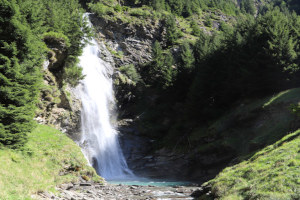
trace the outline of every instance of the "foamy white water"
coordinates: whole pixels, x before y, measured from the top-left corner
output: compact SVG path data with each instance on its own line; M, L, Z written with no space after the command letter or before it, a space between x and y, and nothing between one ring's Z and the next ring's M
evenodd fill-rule
M84 152L89 161L101 176L108 180L125 179L133 177L133 173L129 170L118 141L118 133L111 123L111 110L114 106L114 94L112 84L111 73L113 69L111 65L105 62L98 56L100 52L96 41L93 39L84 49L81 57L80 58L80 64L83 69L84 79L79 87L80 93L80 97L82 101L81 121L82 125L82 137L80 142Z

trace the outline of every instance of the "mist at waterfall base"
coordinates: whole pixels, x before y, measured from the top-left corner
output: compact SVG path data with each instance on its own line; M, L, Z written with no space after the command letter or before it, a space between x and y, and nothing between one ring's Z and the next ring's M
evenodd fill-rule
M154 180L135 176L132 171L128 168L127 164L122 152L118 139L118 133L111 122L113 110L115 104L112 80L111 76L113 72L112 66L104 61L99 57L100 53L97 43L93 38L83 50L83 54L80 58L80 66L82 67L85 78L78 87L80 98L82 102L81 121L82 136L81 137L80 144L86 157L91 165L95 168L98 174L113 184L136 185L150 185L163 186L186 185L186 182L182 182L159 180Z

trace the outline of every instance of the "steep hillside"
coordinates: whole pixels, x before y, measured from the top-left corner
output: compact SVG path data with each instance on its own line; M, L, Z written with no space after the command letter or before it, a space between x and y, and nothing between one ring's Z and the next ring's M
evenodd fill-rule
M274 144L267 147L257 153L248 160L223 170L216 178L204 184L206 188L205 193L208 192L209 196L205 194L198 199L222 199L226 200L245 199L276 199L295 200L300 198L300 181L299 177L300 167L300 130L298 130L286 136Z
M228 165L240 162L250 157L262 148L279 140L287 134L296 130L300 127L300 120L296 110L293 110L293 107L299 104L300 95L300 89L298 88L281 92L273 96L262 99L248 101L241 103L223 116L210 125L206 127L201 126L191 131L190 135L182 138L183 150L188 150L192 151L194 156L194 160L192 169L198 176L202 174L211 175L211 179L217 171ZM171 140L171 136L168 138Z
M224 167L244 161L266 146L272 144L291 132L297 130L300 126L299 112L297 108L299 104L300 95L299 88L287 90L268 97L249 100L240 102L227 112L216 120L204 126L193 122L187 123L185 127L195 127L188 129L175 125L163 139L154 139L154 146L147 152L142 153L145 157L141 159L140 155L136 155L140 148L145 151L145 141L139 139L131 140L141 142L141 146L137 145L124 152L128 156L129 166L138 172L155 176L169 176L173 178L187 178L199 182L207 181L217 175ZM130 140L130 136L124 135L124 141ZM136 131L132 131L134 135L140 136ZM129 132L125 128L124 133ZM149 145L153 144L153 140Z
M87 165L87 162L82 153L80 148L69 138L64 134L50 127L42 125L38 125L28 136L28 142L22 149L18 151L7 149L0 149L0 161L1 165L0 176L0 199L13 200L30 199L36 195L45 191L54 193L58 192L54 189L61 184L72 182L76 183L79 182L91 181L102 182L103 180L98 176L93 168Z

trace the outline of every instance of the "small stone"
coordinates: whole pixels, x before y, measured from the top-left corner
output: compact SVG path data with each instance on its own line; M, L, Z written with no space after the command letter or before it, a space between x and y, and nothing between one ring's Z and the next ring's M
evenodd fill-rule
M92 184L87 182L88 183L80 183L80 186L92 186Z
M64 190L71 190L69 189L73 188L73 184L72 183L68 183L66 184L61 184L59 187Z

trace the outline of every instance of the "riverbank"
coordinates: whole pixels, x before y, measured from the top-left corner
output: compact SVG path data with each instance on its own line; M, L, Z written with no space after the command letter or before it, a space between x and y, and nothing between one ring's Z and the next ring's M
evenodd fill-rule
M93 200L97 199L110 200L116 199L117 200L137 200L156 199L165 200L170 199L174 200L179 199L194 199L194 194L196 194L201 188L197 186L180 186L166 187L150 186L128 185L121 185L123 184L116 185L107 183L107 184L92 183L84 182L79 183L75 183L63 184L56 189L61 193L58 195L56 195L45 192L37 194L36 198L39 199L72 200Z

